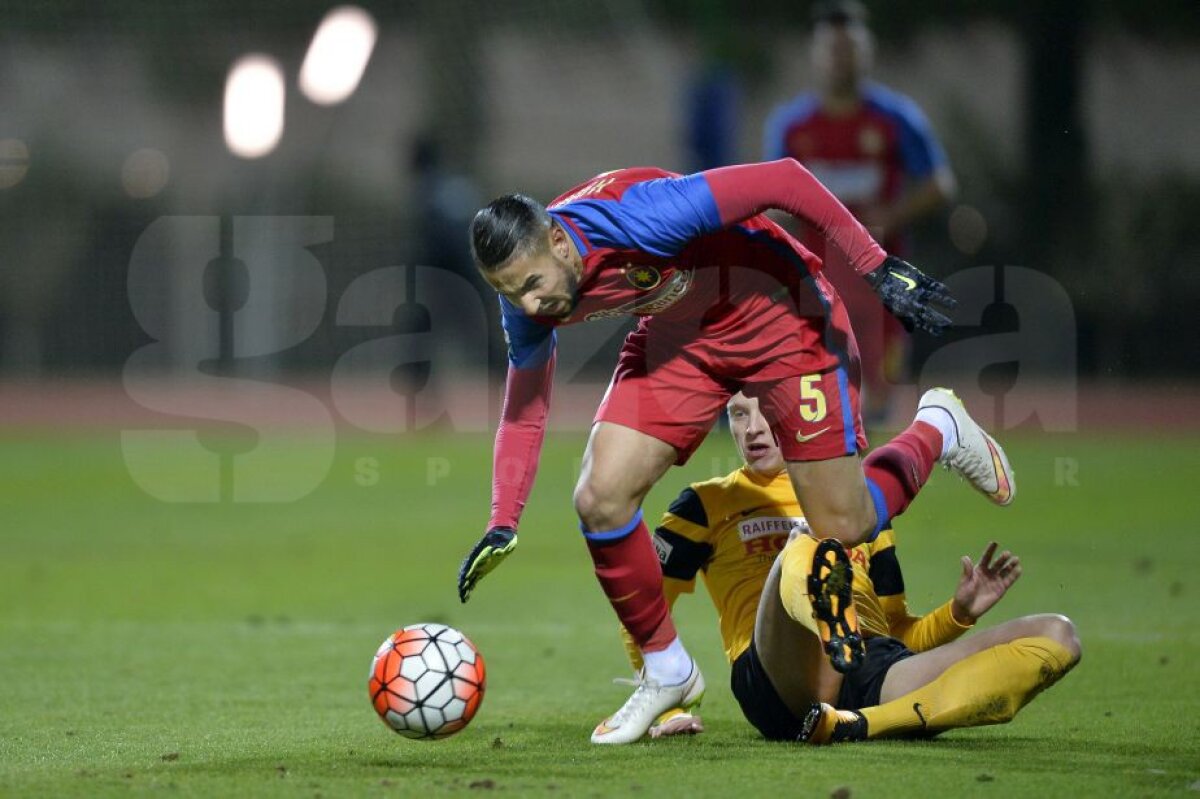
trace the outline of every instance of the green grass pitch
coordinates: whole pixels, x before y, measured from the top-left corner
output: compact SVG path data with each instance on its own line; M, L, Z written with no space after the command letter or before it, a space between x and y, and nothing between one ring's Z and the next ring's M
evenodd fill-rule
M897 528L912 606L929 610L953 591L961 553L976 555L991 536L1022 555L1026 575L984 624L1039 610L1065 612L1078 623L1085 651L1080 667L1006 726L952 732L935 741L876 743L816 750L758 740L731 698L711 607L702 595L681 599L677 615L685 639L704 667L711 688L702 710L709 731L700 737L602 749L587 742L591 726L622 703L628 689L609 680L627 674L612 615L598 590L571 511L570 491L583 437L557 435L548 443L517 553L462 607L453 588L458 561L480 532L488 507L490 442L481 436L342 438L330 477L303 501L279 505L166 505L139 492L124 469L115 432L87 436L7 434L0 454L0 793L15 796L347 796L504 795L585 796L827 796L843 786L855 797L948 796L1196 796L1200 786L1200 599L1195 453L1200 437L1144 439L1072 435L1013 438L1010 448L1021 491L1012 509L994 509L954 478L939 472ZM431 620L457 625L475 640L490 666L488 692L476 721L459 736L437 743L406 741L377 720L365 695L368 664L377 644L398 625ZM646 503L648 517L656 516L684 483L729 468L730 443L715 435L684 470L674 470ZM429 484L429 457L444 458L450 474ZM379 479L360 486L363 464Z

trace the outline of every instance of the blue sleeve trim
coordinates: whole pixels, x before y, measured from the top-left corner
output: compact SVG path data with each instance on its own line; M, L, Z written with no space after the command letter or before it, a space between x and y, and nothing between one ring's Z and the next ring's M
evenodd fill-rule
M558 211L566 209L593 246L640 250L661 257L669 257L678 253L694 238L721 229L722 225L716 201L702 173L679 178L659 178L635 184L627 189L619 200L589 199L571 203Z
M847 455L856 454L858 450L857 445L857 431L853 412L850 401L850 394L848 384L848 376L845 367L838 367L837 375L844 434L844 442Z
M878 536L882 530L887 529L890 522L886 501L882 490L871 478L866 478L866 482L877 516L877 522L875 527L869 536L867 542L873 542Z
M641 508L639 508L629 523L622 527L615 530L607 531L588 531L582 522L580 522L580 529L586 539L590 541L603 542L613 541L621 539L629 535L642 523L643 517L643 513Z
M511 366L520 369L538 368L546 364L556 347L556 334L553 328L539 323L531 319L504 296L500 296L501 314L501 322L507 344L508 359Z
M947 159L925 115L914 101L903 95L873 84L867 94L867 102L879 111L893 119L899 128L898 145L904 170L907 176L914 179L922 179L947 166Z

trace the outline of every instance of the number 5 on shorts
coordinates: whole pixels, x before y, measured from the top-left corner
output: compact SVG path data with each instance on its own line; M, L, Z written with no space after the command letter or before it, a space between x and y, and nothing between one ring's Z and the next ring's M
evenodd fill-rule
M826 398L821 386L822 375L817 373L802 376L800 380L800 392L801 402L799 406L800 414L804 421L810 423L818 422L825 418L827 411L827 405Z

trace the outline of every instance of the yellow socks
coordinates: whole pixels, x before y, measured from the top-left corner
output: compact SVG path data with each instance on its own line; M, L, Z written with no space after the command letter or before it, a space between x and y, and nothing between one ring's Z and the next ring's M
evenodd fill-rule
M798 535L786 546L781 554L782 561L780 581L780 598L785 610L791 618L804 626L820 638L814 615L812 604L807 593L807 579L812 569L813 559L818 543L815 539L808 535Z
M1030 637L995 646L966 658L947 669L941 676L919 689L888 703L859 710L868 722L867 738L873 738L911 734L931 734L954 728L1003 723L1010 721L1022 707L1064 675L1076 662L1071 652L1053 639L1045 637Z

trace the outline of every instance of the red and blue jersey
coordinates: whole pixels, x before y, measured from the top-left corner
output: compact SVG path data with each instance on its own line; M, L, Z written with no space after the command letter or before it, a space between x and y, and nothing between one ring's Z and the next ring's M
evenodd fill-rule
M627 315L643 317L642 324L660 336L668 336L700 358L754 359L768 342L750 333L783 316L826 317L839 299L821 273L821 261L779 226L759 213L731 223L720 207L709 181L712 172L682 177L657 168L633 168L604 173L572 189L548 205L550 214L570 235L583 260L583 273L579 282L576 307L566 319L530 317L502 296L502 320L509 346L510 363L519 369L543 365L554 347L554 326ZM799 348L821 350L819 342L795 341ZM813 371L828 367L830 363L813 364ZM763 362L753 367L766 370L771 365Z
M832 115L826 112L815 94L803 94L774 110L765 126L764 151L768 159L791 157L802 163L853 213L860 216L865 209L894 202L902 193L907 182L924 180L947 166L946 156L923 113L913 100L878 84L868 83L863 92L862 101L856 111L847 115ZM889 252L899 252L900 241L884 241Z

